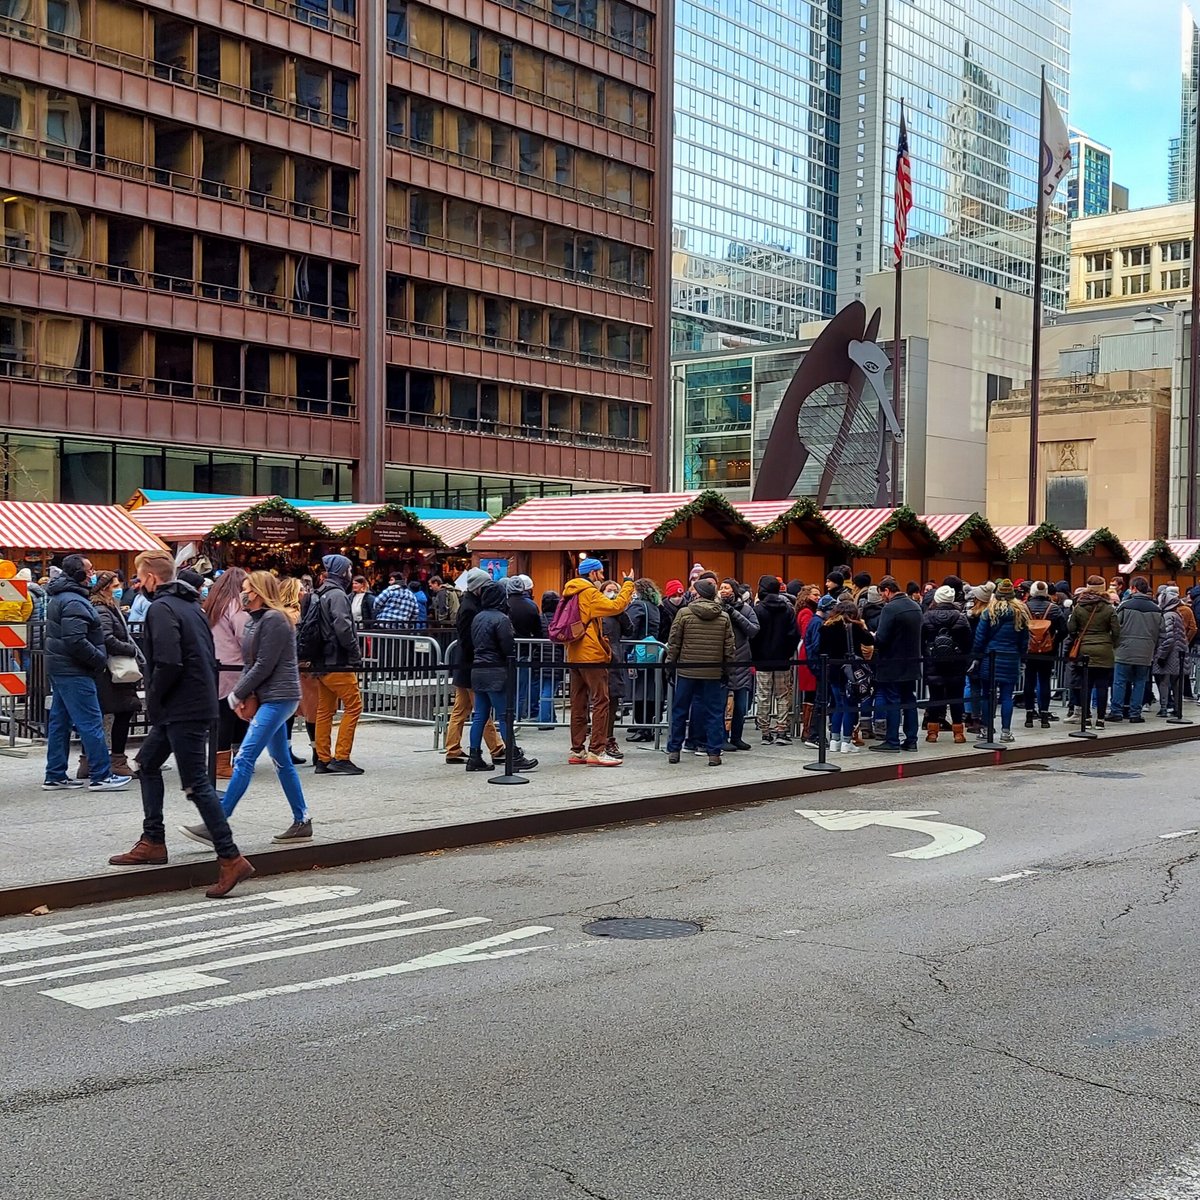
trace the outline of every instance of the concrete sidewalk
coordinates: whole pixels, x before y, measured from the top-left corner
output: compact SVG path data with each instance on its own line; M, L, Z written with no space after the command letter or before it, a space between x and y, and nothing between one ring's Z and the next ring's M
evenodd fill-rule
M706 757L687 755L674 767L649 744L621 742L627 757L621 769L568 766L566 728L522 731L521 746L542 761L525 786L491 786L488 775L445 765L441 754L432 750L432 730L367 720L359 728L353 758L367 771L363 777L316 776L309 767L299 767L317 833L311 846L280 848L269 839L290 824L290 813L266 755L232 822L239 845L264 874L375 858L815 792L830 792L828 807L862 807L863 798L837 797L836 790L881 781L1046 757L1146 746L1200 737L1200 709L1189 702L1185 714L1199 723L1175 727L1153 717L1143 726L1111 725L1093 741L1068 738L1073 726L1058 721L1050 730L1017 728L1017 741L1001 752L954 745L946 733L935 746L921 740L918 753L836 755L837 775L804 771L817 754L798 742L789 747L761 746L755 734L752 751L727 754L722 768L709 768ZM212 874L212 854L175 832L175 826L198 819L178 788L178 775L167 771L167 825L171 867L145 869L108 867L107 856L130 848L140 832L140 801L136 780L126 793L42 792L44 750L34 745L27 758L0 758L0 914L27 910L42 902L57 906L193 886Z

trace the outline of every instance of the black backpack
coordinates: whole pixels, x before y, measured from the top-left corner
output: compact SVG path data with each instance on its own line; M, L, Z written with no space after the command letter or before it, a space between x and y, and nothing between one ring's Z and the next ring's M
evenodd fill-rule
M955 644L950 625L943 625L938 630L931 644L930 651L930 658L936 661L943 661L962 656Z
M297 629L297 657L300 664L319 664L324 661L326 641L323 628L322 608L319 596L314 593L310 596Z

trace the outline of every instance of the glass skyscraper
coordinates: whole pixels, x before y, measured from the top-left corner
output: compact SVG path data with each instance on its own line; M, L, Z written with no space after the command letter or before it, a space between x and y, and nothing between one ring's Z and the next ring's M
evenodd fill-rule
M795 337L800 322L822 319L862 294L865 274L892 267L893 193L900 101L906 104L914 188L906 262L932 263L1004 289L1031 291L1037 196L1040 71L1043 63L1062 112L1067 112L1070 0L973 0L969 5L943 0L680 0L677 7L673 299L674 353L727 349ZM1062 195L1047 247L1044 299L1050 311L1063 308L1067 285Z
M1187 3L1181 5L1180 53L1181 57L1180 135L1170 140L1168 168L1168 195L1170 203L1191 202L1193 195L1193 163L1196 135L1197 107L1197 91L1200 84L1200 27Z
M1072 165L1067 177L1067 214L1070 219L1107 214L1113 207L1112 152L1109 148L1095 141L1079 130L1071 129L1069 134L1072 153Z

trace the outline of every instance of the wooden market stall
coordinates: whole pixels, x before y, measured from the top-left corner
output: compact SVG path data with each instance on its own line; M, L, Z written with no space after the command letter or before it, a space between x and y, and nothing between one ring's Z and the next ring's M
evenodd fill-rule
M162 541L120 506L18 501L0 501L0 557L11 559L19 567L29 567L35 580L47 574L50 564L73 552L85 553L97 570L122 570L127 578L131 575L135 556L144 551L161 551L167 548Z
M1009 578L1046 581L1051 587L1060 581L1069 579L1072 548L1060 530L1054 525L1044 523L1040 525L1002 526L994 527L995 533L1005 548L1008 565Z
M583 557L594 556L604 562L608 575L619 579L626 570L651 578L661 587L671 578L686 582L695 563L724 576L743 577L746 549L755 537L755 528L718 492L693 493L606 493L584 496L529 498L508 512L470 541L471 553L478 564L497 573L527 573L534 581L535 596L546 590L561 591Z
M743 579L753 589L762 575L778 576L786 582L796 579L823 588L827 572L834 566L847 561L850 550L812 500L804 498L797 500L735 502L734 506L757 530L756 540L744 552Z
M1176 579L1183 593L1200 581L1200 540L1190 539L1167 539L1167 546L1179 560L1181 565Z
M1150 581L1152 592L1160 585L1179 582L1181 561L1165 540L1142 539L1138 540L1126 540L1124 544L1128 554L1128 561L1119 568L1121 574L1128 578L1134 575L1142 575Z
M323 552L338 552L348 556L355 565L373 584L389 570L402 569L414 576L423 571L430 575L436 573L438 559L447 549L446 543L410 510L395 504L313 504L298 502L299 510L320 521L334 536Z
M137 520L162 540L182 551L182 561L204 555L218 568L235 564L247 568L262 567L290 571L311 571L328 544L337 540L335 534L316 517L278 496L268 497L223 497L152 501L135 508Z
M1071 548L1071 566L1068 578L1073 589L1084 586L1089 575L1101 575L1107 583L1119 575L1124 576L1122 565L1126 563L1130 556L1126 546L1106 527L1092 530L1063 530L1063 534Z
M937 514L921 516L921 520L933 531L939 541L939 551L926 563L925 578L939 585L947 576L956 575L970 586L1003 576L1008 570L1006 548L982 514L967 514Z
M895 509L824 509L822 515L835 532L850 547L849 564L855 572L866 571L876 584L884 575L892 575L903 589L909 581L923 583L926 577L926 564L938 549L938 538L912 509L903 506Z

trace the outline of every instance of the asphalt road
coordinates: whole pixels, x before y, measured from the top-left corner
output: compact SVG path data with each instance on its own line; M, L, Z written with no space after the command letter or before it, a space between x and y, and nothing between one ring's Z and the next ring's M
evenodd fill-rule
M810 800L252 883L223 904L190 894L0 922L0 1195L15 1200L197 1200L223 1196L529 1200L723 1200L727 1198L1167 1200L1200 1195L1200 1089L1196 1076L1200 824L1190 746L952 776L835 794L830 803L921 813L983 834L987 840L935 858L897 858L894 853L943 844L911 827L826 828L794 812ZM703 932L671 940L621 941L584 934L586 922L610 914L696 920ZM605 785L636 786L631 772Z

